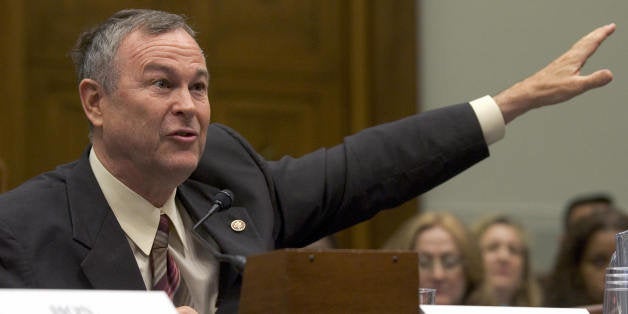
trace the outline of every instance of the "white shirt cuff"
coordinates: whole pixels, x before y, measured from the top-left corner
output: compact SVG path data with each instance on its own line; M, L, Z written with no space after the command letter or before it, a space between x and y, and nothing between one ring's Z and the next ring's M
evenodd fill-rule
M472 101L471 100L470 104L476 115L480 124L487 145L490 145L502 139L505 134L505 122L501 111L496 103L491 96L488 95Z

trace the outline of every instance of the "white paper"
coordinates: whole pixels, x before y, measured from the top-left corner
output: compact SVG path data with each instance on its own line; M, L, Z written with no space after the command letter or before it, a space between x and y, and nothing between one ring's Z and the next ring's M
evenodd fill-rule
M585 308L554 308L532 307L517 307L495 306L462 306L440 305L421 305L422 311L426 314L590 314Z
M176 314L176 310L167 295L162 291L136 291L104 290L61 290L53 289L49 290L37 289L0 289L0 314L28 313L37 314L106 314L110 313L123 314L127 313Z

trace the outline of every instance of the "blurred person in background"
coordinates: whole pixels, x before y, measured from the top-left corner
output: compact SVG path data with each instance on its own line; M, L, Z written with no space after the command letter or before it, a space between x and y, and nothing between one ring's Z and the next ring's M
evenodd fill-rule
M531 265L530 250L523 226L510 217L503 215L495 215L482 220L475 226L474 230L482 255L484 268L487 293L492 295L498 305L511 306L540 306L542 297L539 284L534 276Z
M564 212L563 219L564 229L565 231L579 219L587 217L596 212L605 212L609 210L614 209L613 205L614 205L613 199L610 195L603 193L597 193L595 194L579 195L569 200Z
M608 266L612 255L615 249L615 236L618 232L628 229L628 216L620 210L616 209L604 212L594 213L585 219L581 219L568 229L562 245L559 250L554 266L546 284L545 299L545 305L553 307L570 307L597 304L601 304L603 299L605 271Z
M476 242L468 228L453 214L444 212L428 212L414 216L405 223L388 239L382 249L393 249L412 250L419 253L419 285L423 288L433 288L437 289L436 298L436 304L443 305L491 305L495 303L490 295L484 293L485 289L480 288L484 274L480 253Z
M614 206L614 201L611 195L606 193L584 193L582 194L578 194L567 201L562 214L562 227L563 231L556 242L558 242L557 247L559 248L563 246L568 231L576 222L589 216L595 213L603 213L608 211L617 210ZM538 278L542 286L546 286L549 284L551 273L552 272L541 274Z

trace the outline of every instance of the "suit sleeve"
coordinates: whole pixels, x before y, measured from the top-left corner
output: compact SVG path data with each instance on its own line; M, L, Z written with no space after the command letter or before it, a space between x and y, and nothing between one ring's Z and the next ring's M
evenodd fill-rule
M28 264L24 261L24 250L12 233L0 221L0 288L26 288L33 285L29 285L27 276L29 268Z
M299 158L286 157L276 162L269 162L268 167L277 195L277 208L283 221L277 241L279 247L300 246L368 219L383 209L394 207L437 186L488 156L488 149L476 116L469 104L460 104L430 111L394 122L373 127L346 138L343 144L327 149L322 149Z

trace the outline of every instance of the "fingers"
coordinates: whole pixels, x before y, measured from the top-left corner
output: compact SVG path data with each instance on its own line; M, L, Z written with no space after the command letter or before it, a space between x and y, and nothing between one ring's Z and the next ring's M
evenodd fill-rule
M592 89L603 86L612 81L613 75L610 70L605 69L596 71L588 75L581 75L580 70L590 56L594 53L604 40L614 32L616 27L613 23L598 28L583 37L561 56L536 73L496 95L494 99L502 111L506 123L531 109L563 102Z
M575 74L574 78L579 83L580 87L576 94L578 94L594 88L600 87L605 85L612 81L613 77L611 71L606 69L597 71L589 75L579 75L579 70L585 63L589 57L591 57L606 38L607 38L615 31L616 25L612 23L610 24L599 27L588 34L576 43L568 53L572 53L576 60L578 60L578 64L573 64L578 68Z
M615 22L610 24L599 27L580 39L579 41L574 44L571 50L580 59L584 62L592 55L606 38L607 38L615 31L616 27Z
M611 82L613 78L613 75L611 71L607 69L602 69L604 70L599 70L591 74L586 76L581 76L584 81L584 91L595 88L603 86Z

